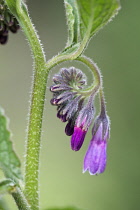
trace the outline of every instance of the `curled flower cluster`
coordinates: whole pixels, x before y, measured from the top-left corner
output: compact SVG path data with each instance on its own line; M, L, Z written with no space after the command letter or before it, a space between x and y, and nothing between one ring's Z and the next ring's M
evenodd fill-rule
M82 110L83 106L84 98L79 92L83 87L83 86L86 82L86 78L82 71L78 70L73 67L72 67L68 69L63 68L62 70L61 68L60 74L55 75L53 78L53 83L54 81L53 87L52 85L50 89L52 93L53 91L53 97L51 100L51 104L57 106L57 117L61 119L61 121L66 122L68 122L66 126L65 131L68 136L71 136L74 132L74 127L79 111Z
M65 129L66 135L71 136L71 146L72 150L77 151L80 149L84 141L87 132L94 119L94 104L93 106L94 99L94 95L90 93L91 94L86 94L87 92L83 90L86 84L86 77L84 73L80 70L73 67L68 68L70 69L62 68L58 74L54 75L53 80L53 84L50 88L50 90L53 94L53 98L50 100L51 104L57 106L57 117L61 119L62 122L67 122ZM101 111L101 113L95 120L92 132L93 137L90 143L88 150L84 159L84 166L83 171L84 173L87 169L91 175L102 173L105 169L106 163L106 154L107 140L109 137L109 120L107 116L105 111Z
M16 33L18 31L19 27L17 19L12 15L6 5L5 5L3 0L0 0L0 44L2 44L2 45L7 43L8 39L8 35L10 30L12 33Z

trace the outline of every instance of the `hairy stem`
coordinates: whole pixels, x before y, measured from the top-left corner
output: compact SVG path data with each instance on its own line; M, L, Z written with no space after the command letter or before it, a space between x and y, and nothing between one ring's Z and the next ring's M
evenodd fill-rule
M94 77L94 81L91 86L86 89L81 91L82 94L95 96L95 95L99 89L101 85L101 76L100 71L96 64L89 58L85 56L80 56L75 60L78 60L82 62L87 66L89 67L89 68L92 72Z
M101 114L103 117L106 113L106 107L104 94L102 86L99 91L100 100Z
M26 8L22 9L20 3L17 11L18 13L18 20L29 42L33 56L34 62L34 74L32 92L31 98L30 111L28 129L28 137L26 145L26 152L25 175L25 192L26 198L27 198L32 210L38 210L39 208L39 164L40 146L41 142L40 141L41 137L42 121L44 105L44 101L46 88L47 75L48 76L46 69L46 62L43 50L38 37L35 29L25 9Z
M21 190L17 187L16 186L16 191L12 193L12 195L17 205L19 210L31 210L31 209L28 203L27 202L27 201L24 195Z

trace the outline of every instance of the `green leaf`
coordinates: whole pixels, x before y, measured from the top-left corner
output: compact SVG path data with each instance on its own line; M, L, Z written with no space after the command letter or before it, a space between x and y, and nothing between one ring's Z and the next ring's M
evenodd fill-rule
M67 46L71 46L74 43L78 43L80 40L80 31L79 20L80 22L79 14L77 9L77 5L76 1L70 0L64 0L66 11L67 20L68 30L68 39Z
M69 46L73 43L74 35L73 30L74 32L74 20L73 9L71 5L66 2L65 5L67 13L66 12L67 18L68 23L67 21L68 29L69 36L68 37L68 41L67 45Z
M10 10L15 16L16 13L16 4L17 0L5 0L5 2Z
M113 16L117 13L120 7L119 1L117 0L68 0L64 0L66 7L66 13L68 26L69 32L68 44L74 44L77 42L82 42L85 38L87 42L99 29L100 29L111 20Z
M12 180L16 183L18 183L19 179L23 179L22 178L20 167L20 162L12 147L12 143L10 140L10 133L8 129L7 128L7 120L4 114L4 112L0 106L0 167L3 171L6 177L11 179Z
M80 46L80 44L78 43L74 45L73 45L70 47L65 48L64 51L63 50L60 54L60 56L67 55L74 53L76 51L77 51Z
M5 0L5 2L8 7L13 15L18 19L20 18L20 17L19 13L18 15L19 9L23 8L22 9L27 15L27 8L25 3L24 0Z
M16 190L16 186L15 183L14 183L9 179L5 180L4 180L0 182L0 195L3 194L7 193L11 193L15 191Z
M81 22L80 26L81 38L82 39L84 38L85 34L89 29L90 33L90 37L91 37L101 28L115 15L119 8L120 7L119 4L118 0L86 0L88 1L82 0L77 0L77 2L79 10Z

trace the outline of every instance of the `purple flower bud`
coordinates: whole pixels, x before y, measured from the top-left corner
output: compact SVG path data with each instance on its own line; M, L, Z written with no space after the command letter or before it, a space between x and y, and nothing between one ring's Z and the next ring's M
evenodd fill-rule
M74 132L71 139L71 146L72 150L78 151L81 147L84 141L86 133L87 133L89 127L92 122L94 116L94 112L93 107L85 106L87 107L85 107L80 111L75 124L74 131Z
M101 116L100 116L96 119L95 124L93 130L93 136L86 154L84 159L84 163L83 172L85 172L88 170L91 175L93 175L103 173L106 167L106 162L107 156L106 152L107 146L107 141L109 137L109 124L108 117L104 117L102 121L100 121L101 120ZM100 122L99 124L99 120Z
M93 104L89 105L88 104L84 107L83 107L79 113L79 114L76 121L76 125L77 127L81 127L83 130L87 131L91 124L94 116L94 109L92 105Z
M80 71L79 71L76 76L76 80L79 81L83 78L83 73Z
M56 84L61 84L62 83L63 85L64 81L61 75L57 74L58 75L54 75L53 78L53 82Z
M52 92L56 92L61 91L71 90L72 88L64 84L56 84L58 85L54 85L50 87L50 91Z
M61 94L57 96L58 102L57 103L58 105L66 102L67 101L71 100L75 94L75 93L67 91L66 91Z
M66 135L71 136L74 132L74 123L72 119L70 119L65 128L65 131Z
M64 107L63 112L63 114L66 114L67 112L67 117L68 119L73 118L73 117L77 111L79 107L80 102L81 102L80 98L82 97L80 96L76 97L72 100L68 102L70 103L66 103L68 104Z
M0 35L0 44L6 44L8 40L8 36L6 36Z
M55 98L52 98L50 101L51 105L56 105L57 107L58 103L59 100Z
M58 111L57 116L62 122L66 122L67 120L67 114L63 114L62 112L63 108L63 106L61 106Z
M8 36L8 26L4 25L3 27L3 31L1 32L3 36Z
M94 136L96 132L100 125L101 123L102 125L102 130L103 128L102 133L102 139L109 139L109 137L110 123L109 118L106 114L105 112L103 115L101 114L98 116L97 117L94 123L94 125L92 131L92 135Z
M66 122L67 120L66 115L60 114L58 111L57 116L62 122Z
M61 76L63 77L63 81L68 84L69 84L69 82L71 79L71 75L69 71L69 69L63 68L61 70Z
M54 79L53 80L55 81L59 79L59 82L66 84L70 86L72 86L76 87L76 86L81 89L84 84L85 86L86 82L86 77L84 73L80 70L75 68L76 67L70 67L69 69L63 68L61 69L60 74L61 75L55 75Z
M88 132L84 130L83 130L79 127L74 127L74 132L71 139L71 146L72 150L77 151L80 149L84 141L86 133Z

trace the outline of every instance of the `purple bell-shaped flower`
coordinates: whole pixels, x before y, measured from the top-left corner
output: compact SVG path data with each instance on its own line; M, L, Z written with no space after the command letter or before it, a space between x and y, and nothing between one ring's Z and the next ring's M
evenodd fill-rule
M81 147L83 143L87 132L90 125L91 125L94 115L94 110L92 105L86 105L79 113L78 118L77 116L76 122L74 128L74 132L71 138L71 146L72 150L78 151Z
M107 153L106 155L107 145L107 141L109 137L109 120L107 116L105 115L104 117L100 116L96 119L92 132L93 134L93 136L86 154L84 159L84 163L83 172L85 172L88 170L91 175L93 175L103 173L106 167Z

